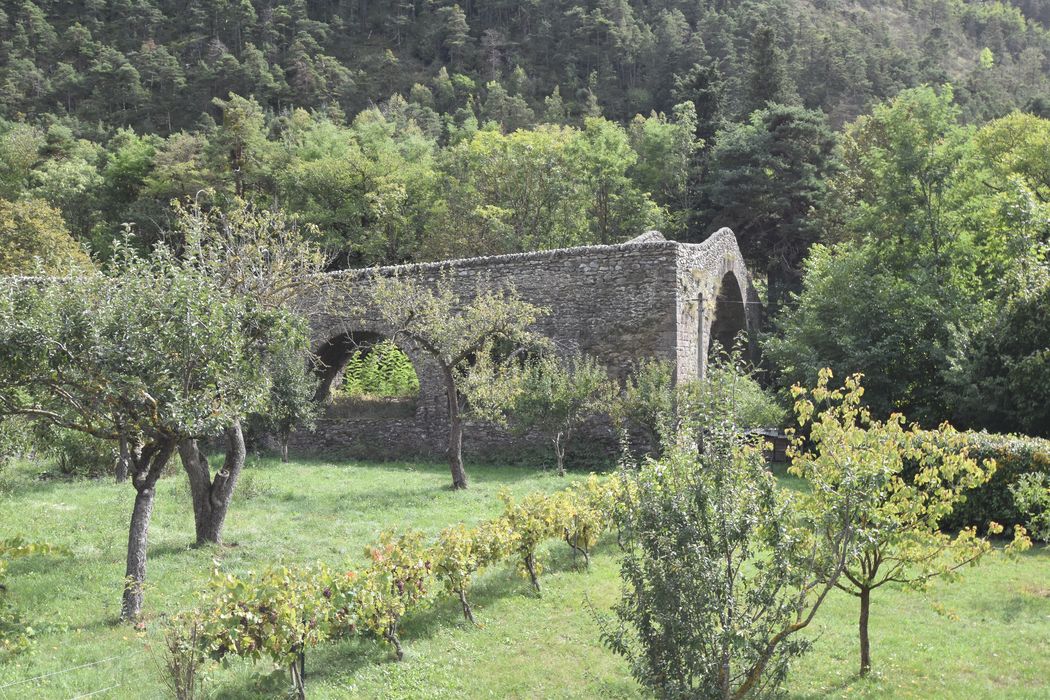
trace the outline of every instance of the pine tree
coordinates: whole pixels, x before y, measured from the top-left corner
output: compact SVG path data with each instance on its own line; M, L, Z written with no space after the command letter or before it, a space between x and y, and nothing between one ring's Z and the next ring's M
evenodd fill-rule
M796 91L787 73L784 56L777 44L775 32L769 26L760 26L754 34L748 53L748 71L742 115L745 116L756 110L764 108L768 103L792 104L797 101Z

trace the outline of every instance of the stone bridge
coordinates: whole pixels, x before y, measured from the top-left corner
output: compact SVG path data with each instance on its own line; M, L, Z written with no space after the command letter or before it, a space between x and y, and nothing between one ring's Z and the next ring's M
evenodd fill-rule
M379 274L397 274L430 284L448 273L460 298L472 296L479 282L487 285L513 285L524 299L551 310L533 328L564 352L578 350L598 358L620 380L643 358L657 358L674 362L679 380L703 376L713 341L731 347L737 332L746 331L752 339L759 324L761 307L732 230L723 228L698 245L668 241L655 230L620 245L591 246L380 268ZM314 431L294 436L293 444L304 449L369 457L439 456L447 443L447 400L436 364L417 349L407 344L400 346L412 361L420 381L419 396L412 400L345 407L330 405ZM331 273L332 284L321 285L324 313L312 322L313 349L324 365L319 400L327 400L332 386L355 350L367 350L390 333L361 300L367 299L375 269ZM527 448L528 441L514 441L508 433L490 425L469 425L464 438L464 451L475 456L507 456ZM606 428L604 437L615 450L615 436Z

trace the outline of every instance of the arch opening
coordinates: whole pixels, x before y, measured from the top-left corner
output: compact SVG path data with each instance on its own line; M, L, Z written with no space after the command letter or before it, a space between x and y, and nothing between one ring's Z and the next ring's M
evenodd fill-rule
M715 307L710 329L709 338L708 357L714 357L717 353L731 351L736 343L738 335L746 330L746 312L743 294L735 274L731 271L723 275L715 302Z
M322 344L315 353L317 360L317 372L320 380L315 399L325 405L326 418L392 418L409 416L415 412L420 386L419 375L409 355L389 338L371 331L350 331L334 337Z

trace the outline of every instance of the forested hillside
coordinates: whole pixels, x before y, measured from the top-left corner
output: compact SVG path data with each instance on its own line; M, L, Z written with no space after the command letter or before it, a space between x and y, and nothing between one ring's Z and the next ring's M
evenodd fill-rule
M1024 0L1016 5L952 0L843 2L839 0L696 1L579 0L422 0L386 2L371 0L263 2L256 0L27 0L3 3L1 104L5 118L46 113L75 116L99 137L109 128L124 126L164 135L199 124L203 112L219 117L211 99L235 92L276 111L297 107L354 113L399 94L461 122L469 112L516 127L543 119L557 121L598 109L618 121L653 110L667 111L684 99L702 99L702 121L746 115L772 95L827 112L836 124L860 114L872 100L888 98L909 85L952 81L967 118L987 118L1024 105L1045 93L1050 5L1043 0Z
M327 252L330 268L396 263L622 241L654 226L678 240L700 240L721 225L733 228L766 300L773 333L763 344L780 382L812 384L820 366L868 373L870 397L883 413L899 408L931 423L944 418L1045 434L1045 376L1045 326L1028 321L1045 312L1050 221L1050 2L871 1L527 0L286 2L130 0L4 2L0 27L0 274L103 264L120 236L143 250L162 240L180 247L174 202L281 209Z
M834 165L832 132L911 85L952 83L961 122L980 123L1018 108L1039 114L1049 110L1050 4L1029 0L1020 5L932 0L905 3L763 0L759 2L492 0L390 2L126 1L27 1L4 3L0 18L0 190L7 221L55 223L57 212L72 235L102 256L125 223L143 244L171 234L171 199L235 195L288 208L313 225L340 267L619 240L654 225L681 239L703 237L715 224L744 228L751 223L731 215L742 183L711 175L742 154L716 153L720 129L729 133L771 102L781 107L778 139L787 139L784 157L810 169L791 171L792 219L808 218ZM795 277L809 242L781 255Z

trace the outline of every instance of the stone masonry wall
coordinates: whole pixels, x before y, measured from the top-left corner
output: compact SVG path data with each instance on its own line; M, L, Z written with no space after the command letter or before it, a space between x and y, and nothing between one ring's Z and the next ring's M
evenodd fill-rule
M457 295L469 298L479 286L513 286L525 300L550 309L533 329L552 340L560 352L583 351L604 363L612 375L622 380L638 360L648 357L678 362L683 378L701 372L720 284L727 273L735 275L744 294L754 294L732 232L725 228L701 244L689 245L667 241L655 231L622 245L584 247L394 267L378 269L378 274L397 274L433 284L442 275L450 275ZM420 392L413 414L391 418L363 417L321 419L314 431L293 436L293 447L317 452L390 459L413 456L442 457L447 440L447 400L435 363L409 344L401 346L413 362L420 379ZM359 270L331 274L332 283L323 287L324 307L333 311L314 320L312 333L316 349L346 333L371 338L391 334L366 306L374 270ZM549 448L535 437L517 438L492 425L467 424L463 451L475 458L522 459ZM592 452L616 453L617 440L610 426L595 423L576 441ZM709 306L712 312L704 316L696 310Z

